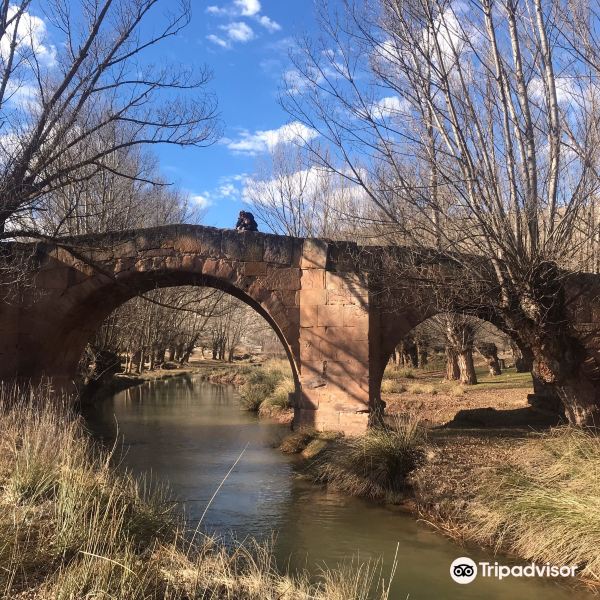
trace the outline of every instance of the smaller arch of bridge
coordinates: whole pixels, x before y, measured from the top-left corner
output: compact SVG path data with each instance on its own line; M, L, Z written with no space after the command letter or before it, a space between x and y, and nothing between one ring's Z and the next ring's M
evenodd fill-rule
M401 341L417 327L432 317L445 313L461 314L488 323L514 341L515 337L505 330L488 313L473 311L464 311L457 307L444 310L430 306L416 306L411 304L403 307L401 312L391 311L382 311L380 318L380 348L378 368L373 368L371 373L373 389L373 393L377 398L381 398L381 387L385 370L394 351Z

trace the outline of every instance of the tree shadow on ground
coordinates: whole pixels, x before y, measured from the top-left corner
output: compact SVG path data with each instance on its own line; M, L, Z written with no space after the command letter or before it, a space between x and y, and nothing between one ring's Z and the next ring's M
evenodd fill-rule
M533 430L542 430L565 423L564 418L557 414L539 410L532 407L525 407L513 409L496 409L491 407L460 410L451 421L440 427L440 429L451 428L487 428L491 429L508 428L525 428Z

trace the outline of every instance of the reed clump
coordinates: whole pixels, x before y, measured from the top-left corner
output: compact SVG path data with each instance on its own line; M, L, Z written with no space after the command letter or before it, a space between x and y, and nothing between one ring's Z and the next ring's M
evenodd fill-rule
M314 479L335 489L351 495L390 502L400 501L407 486L407 477L420 463L424 455L425 435L417 417L410 413L403 415L397 415L386 427L372 428L364 436L341 438L331 444L319 456L310 467Z
M289 396L295 388L289 365L283 360L272 359L255 368L247 377L240 391L242 406L247 410L269 415L290 408Z
M336 571L325 570L316 582L305 574L289 575L278 572L269 546L248 541L233 548L227 547L214 538L197 531L191 540L164 489L154 490L125 473L117 473L111 465L111 454L96 447L66 401L56 401L49 389L35 388L24 390L1 388L0 393L0 566L0 597L8 599L22 596L35 600L73 600L97 598L120 600L188 600L201 598L259 600L298 600L342 598L388 598L387 592L375 577L373 566L350 572L349 578Z

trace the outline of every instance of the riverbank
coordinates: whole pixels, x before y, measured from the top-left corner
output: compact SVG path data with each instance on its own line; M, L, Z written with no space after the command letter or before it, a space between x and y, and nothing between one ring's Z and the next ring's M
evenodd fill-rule
M295 390L294 384L287 361L282 359L271 359L258 363L251 363L204 366L200 372L203 379L212 383L235 385L238 389L241 399L241 404L244 409L257 413L261 417L271 419L283 424L290 424L293 418L293 411L290 401L290 396Z
M306 476L313 481L343 492L382 502L401 504L422 520L458 542L469 542L526 560L559 565L578 565L580 578L595 586L600 585L600 492L597 481L600 470L600 442L595 435L564 426L556 426L555 418L528 407L529 375L509 373L493 380L480 373L481 387L466 388L433 380L436 374L399 370L386 374L383 387L389 413L387 429L373 431L361 438L350 439L327 433L306 430L294 432L282 441L281 450L304 457ZM229 383L247 382L248 374L240 375L230 368L225 375L215 375L214 381L224 378ZM446 398L451 398L450 407L445 406Z
M59 404L41 390L26 394L5 392L0 403L0 595L6 599L53 600L109 597L116 600L222 598L253 600L299 600L386 599L388 595L372 569L367 566L322 571L315 582L303 574L291 576L276 570L270 548L248 540L231 548L200 532L190 532L174 510L166 491L149 492L150 487L126 474L118 474L110 465L111 456L94 445L86 434L81 421L65 403Z

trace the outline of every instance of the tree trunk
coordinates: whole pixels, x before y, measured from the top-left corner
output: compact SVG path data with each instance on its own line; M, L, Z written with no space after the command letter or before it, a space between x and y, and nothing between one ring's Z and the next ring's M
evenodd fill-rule
M588 378L583 377L578 379L567 380L564 385L557 386L557 394L561 401L565 416L571 424L583 427L590 427L596 429L600 429L600 393L598 387L598 382L594 382Z
M447 345L445 349L446 357L446 379L450 381L456 381L460 379L460 371L458 363L458 355L454 349Z
M458 364L460 372L460 383L467 385L472 385L477 384L477 379L473 361L472 349L465 349L458 353Z
M417 363L418 368L422 368L426 365L428 360L428 356L427 347L425 343L422 339L416 338L415 343L415 348Z
M166 350L167 349L163 347L158 349L156 357L156 361L159 365L165 362Z
M528 348L519 344L513 340L510 341L516 372L518 373L531 372L533 367L533 356L531 350Z
M497 346L492 343L481 343L483 344L478 344L477 349L481 355L485 358L489 368L490 375L495 376L500 375L502 371L501 365L498 357L498 353Z
M418 368L418 357L417 346L411 338L408 338L403 341L402 345L404 361L404 365L410 367L414 368Z
M502 374L502 370L500 362L497 356L497 355L488 361L488 365L490 373L490 375L495 376L501 375Z
M530 404L539 408L543 408L567 417L570 423L579 426L600 427L600 365L594 355L586 346L580 335L568 325L571 315L567 312L564 300L564 288L546 285L545 302L534 305L530 312L535 316L541 313L545 319L539 324L531 318L517 318L513 315L506 319L510 326L518 335L519 348L525 357L528 349L533 358L532 373L535 393L529 397ZM543 282L538 287L543 290Z

